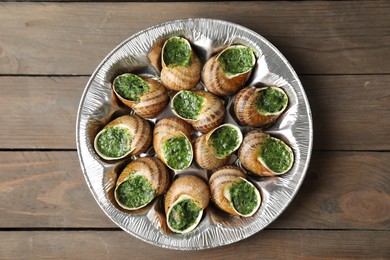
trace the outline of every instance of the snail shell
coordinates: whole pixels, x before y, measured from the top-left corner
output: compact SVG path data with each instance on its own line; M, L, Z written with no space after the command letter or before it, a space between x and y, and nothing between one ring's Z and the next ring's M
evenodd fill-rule
M280 88L272 86L272 87L257 88L254 86L250 86L239 91L235 97L234 104L234 112L238 119L242 124L247 125L254 127L258 127L265 126L269 125L276 121L279 117L285 110L288 102L288 98L285 92ZM272 113L258 110L258 102L259 96L269 90L270 89L281 93L284 98L284 103L280 110Z
M210 199L210 191L208 186L203 180L198 177L191 175L185 175L176 179L172 184L168 190L165 197L165 208L167 223L169 228L173 231L179 233L186 233L192 230L197 226L201 219L204 209L208 206ZM171 212L174 206L181 201L187 199L191 199L201 210L194 224L184 230L178 230L172 227L169 220Z
M179 118L173 117L168 117L170 118L165 118L157 122L154 129L153 140L153 145L156 153L160 160L164 162L167 166L173 170L183 170L188 167L189 167L192 161L193 153L191 141L191 137L192 129L191 125L187 123L183 120ZM176 138L179 137L185 137L189 144L190 148L190 153L191 159L185 167L180 169L176 169L171 166L167 160L166 156L164 153L164 143L168 140L172 138Z
M144 118L151 118L155 117L165 108L169 101L169 97L167 91L163 85L155 79L150 77L140 76L138 77L142 80L149 86L149 90L141 95L138 101L133 101L121 96L117 91L115 87L115 83L120 77L131 76L137 76L131 73L127 73L119 76L114 80L113 86L113 90L116 96L127 106L133 109L135 113ZM130 88L131 86L127 86Z
M155 70L160 74L161 72L161 54L162 48L166 40L161 38L156 41L150 49L147 55L147 59L148 58L150 63Z
M128 164L119 176L116 184L116 188L114 193L115 199L120 206L125 209L132 210L138 209L143 207L147 205L153 198L162 194L167 190L169 183L169 174L167 168L158 158L152 157L143 157L135 160ZM120 201L118 193L118 189L121 184L131 178L139 175L145 177L147 181L155 192L153 197L150 197L150 200L141 205L134 207L129 207L125 205Z
M248 217L253 215L258 209L261 203L261 199L260 194L256 187L248 181L246 180L246 176L238 167L234 166L227 166L219 169L211 175L209 181L212 201L221 209L228 213L238 216ZM251 212L247 214L243 214L237 211L234 206L231 200L230 191L231 186L236 183L243 181L243 180L250 184L251 186L255 188L255 192L257 199L257 203L255 207Z
M161 63L162 67L161 74L161 79L163 83L168 89L178 91L186 89L191 89L195 87L200 80L201 68L201 63L199 59L192 48L188 40L184 38L180 37L172 37L165 41L161 51ZM174 40L179 40L186 44L190 49L191 54L190 58L190 62L189 66L184 66L173 64L167 64L164 58L164 53L168 50L166 50L168 42Z
M204 133L208 132L216 127L223 121L225 114L226 110L222 100L216 96L206 91L200 90L191 91L187 90L178 92L173 98L170 105L172 110L175 115L181 118L192 125L195 129ZM198 115L194 118L186 118L179 113L175 108L174 104L176 99L177 99L182 95L188 93L193 93L199 97L203 98L203 103L201 107ZM187 105L192 108L193 104L191 102L187 102Z
M225 73L223 67L225 66L221 63L219 58L227 51L235 49L249 48L242 45L234 45L225 49L217 55L214 56L207 61L204 66L202 72L202 79L206 87L210 92L219 96L226 96L234 94L242 88L249 77L252 71L255 64L256 59L253 51L251 51L252 61L252 65L250 69L240 73L229 74Z
M227 164L231 157L231 154L238 149L241 144L243 138L242 134L240 130L237 126L230 124L224 124L212 130L206 134L199 137L195 140L194 145L194 157L199 166L205 169L209 170L217 168ZM214 146L213 142L211 137L217 130L226 127L230 127L236 130L237 136L236 143L234 147L231 147L229 153L225 156L218 155L218 152Z
M228 156L224 158L217 158L213 152L213 149L209 147L209 146L206 141L206 135L203 135L199 137L194 141L194 158L198 165L203 168L209 170L217 168L222 166L226 164L230 160L230 156Z
M294 156L292 151L290 147L281 140L271 136L259 130L255 130L250 132L246 135L238 152L239 158L244 168L255 174L262 176L274 176L283 174L290 170L293 164L294 160ZM271 167L267 165L264 160L260 155L265 148L266 150L266 143L268 139L272 139L274 141L279 143L282 147L284 151L284 156L288 156L286 159L287 166L281 171L276 171L269 168ZM278 158L279 161L284 160L282 157Z
M101 131L99 131L94 140L94 148L98 155L104 159L109 160L114 160L123 158L129 155L138 155L146 151L150 147L152 140L152 132L151 127L149 122L136 115L126 115L117 118L112 121L105 126ZM130 137L125 139L126 143L121 145L126 146L124 153L117 156L115 155L104 153L99 146L100 137L109 131L115 129L120 129L125 131ZM108 141L112 142L104 144L110 149L119 141L117 134L115 137Z

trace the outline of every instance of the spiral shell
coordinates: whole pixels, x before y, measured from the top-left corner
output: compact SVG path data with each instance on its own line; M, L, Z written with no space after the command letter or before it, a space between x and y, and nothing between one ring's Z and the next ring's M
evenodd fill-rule
M180 37L172 37L165 41L161 51L161 64L162 68L161 73L161 79L163 83L168 89L178 91L186 89L191 89L195 87L200 80L201 68L201 63L199 59L192 48L188 40L184 38ZM191 49L190 66L183 66L172 64L167 65L164 59L164 54L167 42L172 39L179 39L184 41Z
M128 164L125 168L121 173L116 183L116 188L114 194L118 205L125 209L132 210L138 209L143 207L147 205L153 198L163 194L167 190L169 183L169 175L168 171L166 167L158 158L152 157L143 157L135 160ZM122 203L119 198L119 195L117 194L118 188L122 183L128 180L132 177L138 176L139 175L145 177L148 182L151 186L155 192L154 196L149 201L144 204L137 207L130 208Z
M162 65L161 64L161 56L162 48L166 40L167 39L160 38L162 39L158 39L152 46L147 54L147 58L148 58L150 63L155 70L160 74Z
M210 148L206 141L206 135L203 135L199 137L194 141L194 158L198 165L203 168L209 170L217 168L222 166L226 164L230 160L230 156L220 159L222 158L217 158L213 152L212 148Z
M238 152L239 158L244 168L257 175L264 176L274 176L283 174L290 170L293 164L294 156L291 148L282 141L274 137L271 137L270 135L259 130L253 130L246 135ZM269 138L271 138L278 141L282 143L285 148L289 156L290 163L287 168L281 172L277 172L270 169L265 163L259 155L262 151L265 141Z
M261 198L259 193L255 186L246 180L246 176L238 167L234 166L227 166L219 169L210 176L209 183L211 192L211 196L212 200L219 208L232 215L248 217L253 215L259 207L261 203ZM251 213L245 215L240 213L235 209L230 196L228 195L230 187L234 184L242 181L243 180L247 181L251 186L255 188L255 192L257 196L257 204Z
M123 158L129 155L137 155L142 153L146 151L150 146L152 142L152 132L151 127L149 122L136 115L127 115L116 118L105 126L101 131L99 131L94 140L94 148L98 155L104 159L109 160L114 160ZM100 136L110 129L114 129L111 127L117 127L126 131L131 136L127 140L126 144L128 147L127 152L124 154L119 156L115 156L104 154L101 150L98 145ZM110 148L114 145L117 140L114 139L112 143L107 144Z
M254 86L250 86L239 91L235 97L234 104L234 112L238 119L242 124L247 125L254 127L260 127L269 125L276 121L279 117L285 110L287 106L287 102L286 101L281 110L275 113L261 113L257 107L257 101L259 96L261 92L266 90L270 88L279 92L283 93L287 100L288 100L287 96L284 91L280 88L274 86L270 87L257 88Z
M192 147L191 140L192 127L182 119L174 117L168 117L170 118L165 118L161 120L155 125L153 137L153 145L156 153L160 160L164 162L168 167L174 170L182 170L190 166L192 161L193 153ZM164 143L171 138L175 138L177 137L185 137L188 141L190 145L191 151L190 150L191 156L191 160L189 164L185 168L181 169L177 169L173 168L169 164L163 150Z
M151 118L155 117L165 108L169 101L169 97L167 91L163 85L154 78L142 76L138 76L149 86L149 90L145 93L141 95L138 101L133 101L125 98L119 95L113 83L113 90L118 99L122 101L125 105L133 109L135 113L144 118ZM122 76L130 73L119 75Z
M219 58L222 54L230 49L239 48L247 48L246 46L240 45L234 45L225 49L217 55L214 56L207 61L204 66L202 72L202 79L205 86L210 92L219 96L226 96L234 94L242 88L249 77L252 71L255 64L255 57L253 53L252 59L253 61L252 68L244 72L228 75L224 71L223 66L219 60Z
M198 177L191 175L185 175L176 179L172 184L168 190L165 197L165 203L164 203L168 227L173 231L179 233L186 233L192 230L197 226L200 221L203 211L208 205L210 200L210 192L209 187L203 180ZM200 212L196 222L192 226L185 230L176 230L172 228L169 222L169 218L171 211L175 204L185 199L189 199L193 201L196 205L202 209Z
M187 90L178 92L173 98L170 105L173 112L176 115L192 125L195 129L204 133L208 132L216 127L223 121L226 111L225 107L222 100L216 96L206 91L200 90L190 91ZM180 115L175 109L174 104L175 99L185 92L191 92L203 98L204 102L197 117L193 119L186 118ZM189 107L193 104L188 103Z
M231 154L238 149L241 144L243 138L240 129L234 125L230 124L224 124L212 130L206 134L199 137L194 141L194 158L198 165L203 168L209 170L217 168L227 164L231 157ZM211 139L212 134L222 127L229 127L234 128L237 132L237 144L227 156L218 156L218 155Z

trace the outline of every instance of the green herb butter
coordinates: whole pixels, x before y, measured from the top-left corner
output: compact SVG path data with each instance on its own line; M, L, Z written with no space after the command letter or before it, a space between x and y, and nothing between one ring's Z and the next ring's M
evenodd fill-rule
M139 101L141 96L145 93L149 91L149 86L143 79L136 75L130 73L126 73L119 76L115 78L113 85L116 92L117 93L123 98L132 101L136 102Z
M236 183L231 186L230 191L231 201L235 210L239 213L243 215L247 215L249 214L255 209L259 202L255 187L247 182L243 180Z
M185 90L184 91L180 91L175 97L173 100L173 108L176 112L178 114L182 117L188 119L197 119L202 108L204 103L204 97L198 95L193 92Z
M175 170L182 170L189 166L192 160L192 155L191 144L185 136L177 137L169 138L163 145L163 153L168 166Z
M286 106L288 101L288 97L287 96L284 92L276 90L277 89L269 87L264 89L263 89L258 92L256 100L256 107L260 114L264 115L269 114L273 114L278 113L283 111Z
M180 66L187 67L191 65L191 48L187 41L185 39L177 37L173 37L173 38L168 39L165 44L163 50L163 59L166 65Z
M184 231L194 224L198 217L200 212L202 209L198 206L190 199L185 199L174 205L168 217L168 219L170 226L176 230Z
M122 156L126 154L130 151L131 137L129 132L125 129L119 126L113 126L103 130L103 131L98 138L97 143L97 147L100 153L108 157L117 158Z
M293 156L291 148L287 146L284 142L278 139L271 137L265 139L261 146L260 157L268 168L274 172L278 173L282 173L288 170L291 166L293 162Z
M224 71L227 75L234 75L246 72L250 70L254 67L254 58L253 53L251 49L246 47L234 47L226 50L218 56L218 60L221 64Z
M212 142L212 146L215 148L216 156L220 158L224 158L231 154L239 144L239 136L237 131L235 128L228 126L222 126L216 130L211 134L210 139Z
M138 208L143 206L150 202L155 196L155 191L151 185L145 177L141 175L133 175L129 179L125 181L120 184L116 191L117 198L119 202L129 208Z

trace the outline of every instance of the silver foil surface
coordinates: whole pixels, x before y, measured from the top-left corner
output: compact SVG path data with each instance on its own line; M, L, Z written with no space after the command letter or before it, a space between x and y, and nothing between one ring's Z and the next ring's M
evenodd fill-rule
M242 26L225 21L210 19L185 19L166 22L141 31L127 39L114 49L101 63L94 72L86 86L79 105L76 132L77 146L80 163L86 182L98 204L111 220L128 233L144 241L162 247L181 250L198 250L226 245L246 238L265 228L281 214L296 194L305 176L311 155L313 135L312 118L308 101L301 83L293 69L284 56L270 43L260 35ZM171 36L184 36L191 42L203 63L209 59L218 49L234 44L242 44L252 48L257 55L257 64L246 86L253 85L275 85L284 89L290 98L287 110L272 127L262 130L285 141L293 149L295 160L293 167L288 173L278 177L258 177L248 175L251 182L255 184L260 191L262 199L262 205L254 216L247 218L234 217L218 209L211 203L204 213L202 221L196 229L187 234L175 234L167 231L162 195L145 208L135 211L125 211L116 204L113 195L116 179L121 171L134 157L113 162L104 161L94 152L93 141L95 136L108 122L121 115L133 112L116 101L111 89L111 83L116 76L125 72L129 72L159 76L158 72L150 64L147 55L153 44L160 39ZM225 98L226 114L224 122L234 123L240 128L244 135L254 128L241 126L234 116L232 103L233 97ZM195 174L207 180L212 172L201 169L194 162L191 167L181 172L172 172L174 178L181 174ZM173 115L168 105L159 117L150 120L152 124L162 118ZM234 155L229 163L241 167L239 160ZM148 152L139 156L155 156L152 148ZM201 81L196 88L205 89ZM201 133L194 132L194 137Z

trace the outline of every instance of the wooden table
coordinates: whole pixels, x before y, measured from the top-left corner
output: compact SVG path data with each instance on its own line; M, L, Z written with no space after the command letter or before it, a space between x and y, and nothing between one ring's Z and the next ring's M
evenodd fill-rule
M26 258L131 259L184 257L188 258L211 257L218 259L233 258L295 259L300 258L361 258L390 259L390 1L349 1L247 2L186 2L72 3L5 2L0 4L0 196L0 258ZM191 252L169 250L145 243L129 235L113 224L97 205L86 185L77 156L75 136L76 115L80 98L90 75L101 60L117 45L132 34L160 22L187 17L217 18L240 24L257 32L269 40L285 55L299 75L310 101L314 122L314 149L308 173L298 194L285 212L266 229L242 241L215 249Z

